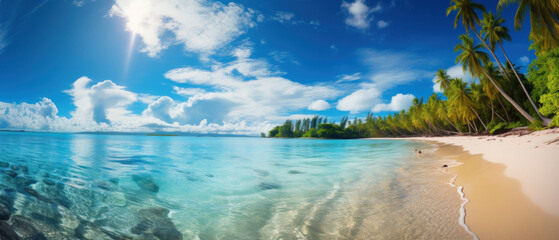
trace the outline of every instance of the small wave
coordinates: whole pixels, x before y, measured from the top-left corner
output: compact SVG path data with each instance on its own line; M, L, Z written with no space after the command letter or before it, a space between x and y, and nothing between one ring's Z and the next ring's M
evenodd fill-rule
M469 203L469 199L465 198L465 195L463 191L463 186L458 186L457 191L462 201L459 212L460 213L459 220L458 218L459 223L469 234L473 236L475 240L479 240L479 239L475 233L471 231L465 221L466 212L465 207L466 204ZM458 176L458 174L451 173L444 169L445 174L450 174L454 176L449 180L449 185L453 187L457 187L454 183L456 179Z

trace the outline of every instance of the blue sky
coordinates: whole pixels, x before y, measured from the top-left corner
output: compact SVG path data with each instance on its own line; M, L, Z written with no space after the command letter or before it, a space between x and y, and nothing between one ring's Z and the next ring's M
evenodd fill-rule
M468 78L455 63L454 47L464 27L453 27L454 15L445 16L449 1L348 0L344 1L299 0L241 1L186 0L182 1L159 0L34 1L0 0L0 128L58 131L178 131L256 134L284 121L319 114L338 121L341 116L364 117L369 111L381 116L407 108L414 97L428 97L436 88L433 83L434 72L441 68L447 69L452 76ZM511 60L524 69L535 56L529 49L528 26L516 33L512 27L515 5L502 12L514 41L504 43ZM498 1L482 1L488 9L494 11Z

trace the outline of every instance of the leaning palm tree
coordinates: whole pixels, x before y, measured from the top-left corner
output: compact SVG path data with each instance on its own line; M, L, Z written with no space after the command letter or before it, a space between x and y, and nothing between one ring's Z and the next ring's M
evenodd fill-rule
M482 38L480 34L476 28L476 24L480 26L480 21L476 11L480 11L485 12L485 8L482 4L474 3L470 0L452 0L451 2L455 4L447 8L447 16L454 11L458 11L456 15L454 24L454 28L456 28L460 19L461 19L464 26L467 34L468 34L471 29L475 34L488 50L489 50L493 57L499 65L502 71L505 72L505 69L492 50L486 43Z
M450 85L450 77L444 69L440 69L436 72L435 76L435 80L437 84L438 83L443 93L444 93L449 89Z
M456 28L459 20L461 19L462 23L465 27L467 34L471 30L475 33L478 38L489 51L495 60L498 64L504 76L508 78L507 72L493 51L482 38L476 28L476 24L480 25L480 21L477 15L476 11L481 11L485 12L485 7L480 4L474 3L470 0L452 0L453 5L447 8L447 16L453 11L458 11L456 16L455 21L454 27ZM534 119L530 116L529 118L523 113L521 114L529 119ZM482 71L475 70L479 73ZM543 117L542 120L547 121ZM499 91L503 94L505 92ZM530 120L531 122L534 120ZM551 0L556 1L558 0Z
M508 64L512 67L513 72L521 86L526 96L530 102L532 106L539 116L544 122L547 126L551 123L551 119L546 118L540 113L538 108L534 102L531 97L518 74L514 68L514 66L508 57L504 48L502 44L503 40L511 41L511 38L506 27L502 25L505 20L499 16L496 17L492 12L483 13L484 17L481 23L482 28L481 32L484 36L484 41L488 41L492 51L494 51L497 44L499 45L506 59Z
M474 46L474 42L472 38L466 35L462 34L459 38L462 42L455 47L455 52L459 51L460 53L458 57L456 58L456 62L461 64L464 72L469 72L473 76L481 76L485 75L500 93L528 120L533 123L534 118L527 112L507 94L503 90L493 78L487 73L483 67L483 64L487 64L489 61L489 56L484 52L480 50L484 48L479 44Z
M514 24L516 30L520 30L522 28L522 24L527 13L529 13L530 23L531 28L530 37L535 42L541 45L545 49L551 49L559 46L559 1L555 0L499 0L498 7L500 11L503 7L515 3L519 5L515 15Z
M506 116L509 122L511 117L509 117L505 107L501 100L499 91L497 89L484 74L479 79L485 93L489 99L490 104L490 108L494 111L493 101L497 99L505 113ZM488 75L495 79L497 84L501 87L499 80L500 78L502 81L502 77L496 67L491 61L484 66L484 68ZM505 121L498 113L494 112L498 117Z

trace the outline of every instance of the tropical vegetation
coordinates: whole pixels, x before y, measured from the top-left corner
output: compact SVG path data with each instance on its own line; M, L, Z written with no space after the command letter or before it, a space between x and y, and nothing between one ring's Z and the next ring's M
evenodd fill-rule
M409 109L385 116L374 116L369 113L365 119L356 119L350 122L346 116L339 123L329 122L320 116L292 121L288 120L282 125L276 127L269 132L268 137L354 138L369 137L400 136L497 133L504 129L529 125L533 129L559 126L559 0L502 0L498 2L496 14L488 10L484 5L468 0L452 0L446 15L455 14L454 26L463 25L466 32L458 37L459 41L454 50L457 54L456 62L462 66L464 72L471 75L476 81L469 83L460 78L451 78L444 69L437 70L434 78L441 88L441 93L434 93L426 99L417 97ZM529 66L526 74L522 74L519 68L509 58L503 43L512 40L508 28L504 26L505 21L499 13L503 8L517 6L514 22L514 30L520 30L527 15L530 23L529 39L533 42L529 49L534 49L536 57ZM499 53L505 58L500 60Z

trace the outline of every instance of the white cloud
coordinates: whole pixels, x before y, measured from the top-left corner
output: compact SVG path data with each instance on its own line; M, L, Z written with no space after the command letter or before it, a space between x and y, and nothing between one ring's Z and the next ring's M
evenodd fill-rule
M437 83L437 77L434 77L432 81L433 81L433 92L437 93L441 93L442 91L441 87L440 89L440 84Z
M253 20L255 13L252 9L245 9L242 5L231 3L225 5L219 2L209 2L205 0L187 0L183 1L163 0L147 0L143 1L129 0L116 0L110 11L110 16L118 16L126 19L126 30L134 34L140 35L145 46L142 51L153 57L172 44L183 44L187 51L209 54L220 48L256 24Z
M339 100L336 108L341 111L349 111L352 113L357 113L363 111L370 111L374 106L380 102L381 91L379 91L376 87L372 86L371 87L357 90L345 97Z
M0 102L0 128L34 129L48 129L52 122L56 120L57 116L58 110L54 103L49 98L42 98L39 102L32 104L25 103L19 104L15 104Z
M384 28L388 26L389 24L388 22L381 20L380 19L377 23L378 28Z
M183 96L191 96L201 94L207 93L206 92L204 89L200 88L182 88L175 86L173 88L176 94Z
M270 53L269 52L270 57L277 62L282 63L288 61L297 65L301 65L300 64L295 58L292 54L286 51L274 51Z
M280 11L276 12L275 16L272 17L273 20L283 23L287 23L296 24L296 21L294 21L294 13L288 12L287 12Z
M428 67L431 61L425 57L415 55L410 53L402 52L398 52L387 50L380 51L372 49L365 49L360 52L361 56L365 65L369 66L371 74L369 76L372 83L377 85L378 88L387 89L401 84L405 84L410 82L429 78L433 76L433 72L424 70L422 68Z
M364 0L355 0L352 4L344 1L341 6L343 10L348 14L345 20L345 23L350 26L360 29L365 29L369 27L370 23L373 19L372 13L376 12L381 10L380 2L375 8L371 8L366 5Z
M357 72L355 73L347 75L349 74L338 75L338 81L337 79L336 83L349 82L355 81L360 79L362 78L361 73L362 72Z
M410 94L401 94L399 93L392 97L392 98L390 103L388 104L381 103L373 107L373 112L392 111L396 111L407 110L412 104L412 102L415 97L414 95Z
M463 71L463 70L462 66L457 64L447 69L446 70L448 75L452 78L460 78L464 81L470 83L474 82L476 80L468 73ZM437 82L436 77L433 77L432 81L433 83L433 91L436 92L442 92L441 88L440 90L440 86Z
M270 18L273 20L281 23L285 23L295 25L300 24L304 25L319 26L320 22L316 20L306 21L302 20L298 20L295 16L295 14L291 12L279 11L276 14Z
M252 53L252 49L247 47L240 47L233 50L232 55L238 58L243 59L250 57L250 56Z
M270 69L270 65L264 60L245 58L239 58L228 63L215 63L207 69L202 69L187 67L169 70L164 76L174 82L207 87L205 91L195 91L189 90L186 94L184 88L176 87L175 92L185 96L189 95L187 102L183 103L174 102L175 115L170 115L173 121L186 122L190 123L195 120L187 120L199 106L204 105L199 111L205 111L212 109L220 109L220 113L216 112L208 113L208 122L215 122L215 118L225 121L235 121L246 120L250 122L255 121L270 121L291 111L308 108L314 101L333 99L339 96L342 92L331 86L312 85L304 85L281 77L279 73ZM226 113L217 117L212 115ZM201 112L197 115L204 115Z
M319 111L323 111L328 109L331 108L330 104L327 102L323 100L316 100L309 105L308 110Z
M359 83L359 88L338 101L337 109L341 111L348 111L355 113L366 111L395 111L404 108L409 99L414 97L409 94L404 95L400 94L393 97L391 102L387 104L383 102L381 97L383 92L398 85L406 84L415 81L430 79L434 72L422 70L432 64L425 56L418 56L412 53L402 52L398 52L387 50L380 51L373 49L363 49L359 53L364 65L369 67L370 73L363 76L357 73L350 75L345 75L337 82L349 81L356 78L367 79Z
M527 64L531 61L530 60L528 56L523 56L519 58L519 61L523 64Z
M92 79L85 77L81 77L74 82L72 89L65 91L73 97L74 103L76 110L72 114L73 117L79 120L88 121L92 120L97 123L108 123L113 120L118 120L130 112L126 108L138 99L136 94L125 90L124 87L117 85L110 80L106 80L89 87L88 86Z

